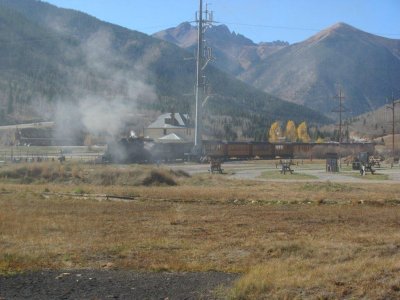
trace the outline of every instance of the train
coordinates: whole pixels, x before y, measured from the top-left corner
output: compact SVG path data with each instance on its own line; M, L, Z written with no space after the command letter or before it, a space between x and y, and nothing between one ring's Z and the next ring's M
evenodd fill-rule
M374 143L296 143L284 142L280 143L260 142L236 142L214 141L206 140L202 141L202 145L200 153L192 154L193 143L158 143L151 139L147 139L140 137L130 137L108 144L107 150L104 156L105 161L120 163L146 163L165 162L183 160L195 160L206 161L210 159L217 159L221 161L236 160L265 159L273 159L280 158L284 159L297 158L301 159L318 158L326 158L328 153L340 153L342 156L355 155L360 152L366 152L372 155L375 151Z
M341 143L341 144L333 142L327 143L309 143L287 142L278 143L260 142L232 142L210 141L203 141L203 151L202 155L223 160L244 159L270 159L281 158L285 159L294 158L299 158L303 159L308 158L326 158L327 154L332 153L339 153L343 156L354 155L360 152L366 152L372 154L376 151L373 143Z
M102 158L102 162L121 163L151 163L175 161L187 159L193 148L193 143L156 143L153 139L141 137L129 137L127 138L123 138L117 141L110 142L107 144L107 148Z

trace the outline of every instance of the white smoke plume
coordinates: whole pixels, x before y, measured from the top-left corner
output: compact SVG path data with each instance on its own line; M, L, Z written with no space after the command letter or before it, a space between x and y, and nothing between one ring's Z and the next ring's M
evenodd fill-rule
M137 101L154 101L157 97L153 87L145 83L147 70L147 62L154 61L154 56L150 58L148 52L141 62L132 68L126 66L126 57L122 57L115 49L113 37L110 31L102 29L91 36L82 46L84 61L82 69L72 74L70 80L71 86L80 87L71 89L71 99L61 99L58 103L55 115L54 115L57 126L56 135L72 139L74 135L78 135L83 131L94 134L107 134L115 137L124 129L124 125L127 120L132 121L138 114Z

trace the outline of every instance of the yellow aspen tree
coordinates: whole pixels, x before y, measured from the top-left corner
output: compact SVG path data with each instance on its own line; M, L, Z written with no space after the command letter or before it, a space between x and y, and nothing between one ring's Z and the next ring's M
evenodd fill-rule
M297 131L298 139L302 142L306 143L310 142L311 139L308 133L308 130L306 122L304 121L298 126Z
M290 120L287 123L285 133L286 140L292 142L296 142L297 140L297 132L296 127L294 121Z
M277 142L282 135L282 131L280 125L281 124L277 121L271 125L269 132L269 141L272 142Z

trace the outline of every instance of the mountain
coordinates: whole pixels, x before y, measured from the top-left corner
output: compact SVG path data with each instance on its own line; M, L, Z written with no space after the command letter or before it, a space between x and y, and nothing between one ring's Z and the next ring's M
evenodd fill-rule
M335 97L341 88L345 96L345 104L350 114L355 115L374 109L384 104L386 97L400 85L400 40L389 39L364 32L344 23L338 23L324 30L302 42L290 45L281 42L269 44L254 44L249 40L245 43L236 43L234 36L239 36L243 42L246 38L231 32L223 25L218 26L214 31L222 32L221 28L225 27L223 38L219 37L219 43L215 43L216 36L212 30L207 30L207 40L210 46L215 48L218 53L216 63L219 68L256 87L283 99L315 109L329 115L339 105ZM182 32L185 28L187 32L189 27L180 25L180 30L172 29L153 35L162 38L169 36L174 37L170 41L187 48L191 43ZM178 35L173 34L180 31Z
M384 136L392 133L393 128L392 126L393 114L393 110L388 107L392 107L392 102L387 102L389 103L377 109L349 119L348 122L349 131L353 132L357 135L361 137L375 138ZM393 102L395 103L394 117L395 125L395 133L398 134L400 133L400 129L398 125L400 120L400 98Z
M302 42L291 45L271 55L267 60L248 71L241 74L240 78L246 82L251 83L255 86L280 97L328 113L334 109L339 104L334 99L340 86L344 93L346 106L354 116L378 107L385 103L387 96L400 84L400 40L393 40L380 37L364 32L343 23L339 23Z
M19 122L29 120L55 120L62 127L74 127L98 130L113 130L121 127L126 119L140 130L156 117L157 113L168 111L191 112L193 105L193 88L195 80L195 63L187 59L190 53L174 45L139 32L101 21L91 16L74 10L62 9L41 1L31 0L0 0L0 61L2 68L0 75L0 102L3 108L0 113L0 122L5 123ZM297 121L307 120L311 123L327 123L327 118L317 112L282 100L252 87L211 66L207 69L208 89L212 95L205 109L205 127L209 134L235 128L240 130L243 137L263 136L269 124L277 119L284 121L290 119Z
M289 45L287 42L279 41L257 44L244 36L230 31L226 25L217 25L207 29L205 33L207 44L211 46L214 52L215 59L214 64L220 69L234 76L238 76L253 66L258 64L271 54L280 49ZM156 33L151 36L175 44L185 49L192 53L196 50L197 42L197 28L193 26L188 22L184 22L176 27L170 28Z

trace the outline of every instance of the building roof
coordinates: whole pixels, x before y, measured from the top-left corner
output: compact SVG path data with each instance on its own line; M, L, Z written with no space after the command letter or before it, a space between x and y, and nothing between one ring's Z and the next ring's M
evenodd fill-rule
M152 123L147 127L149 128L188 128L189 126L189 117L187 114L175 113L164 113L157 118L157 120Z
M183 143L188 142L185 139L177 134L173 133L172 133L170 134L169 134L157 139L160 142L168 142L179 143Z

